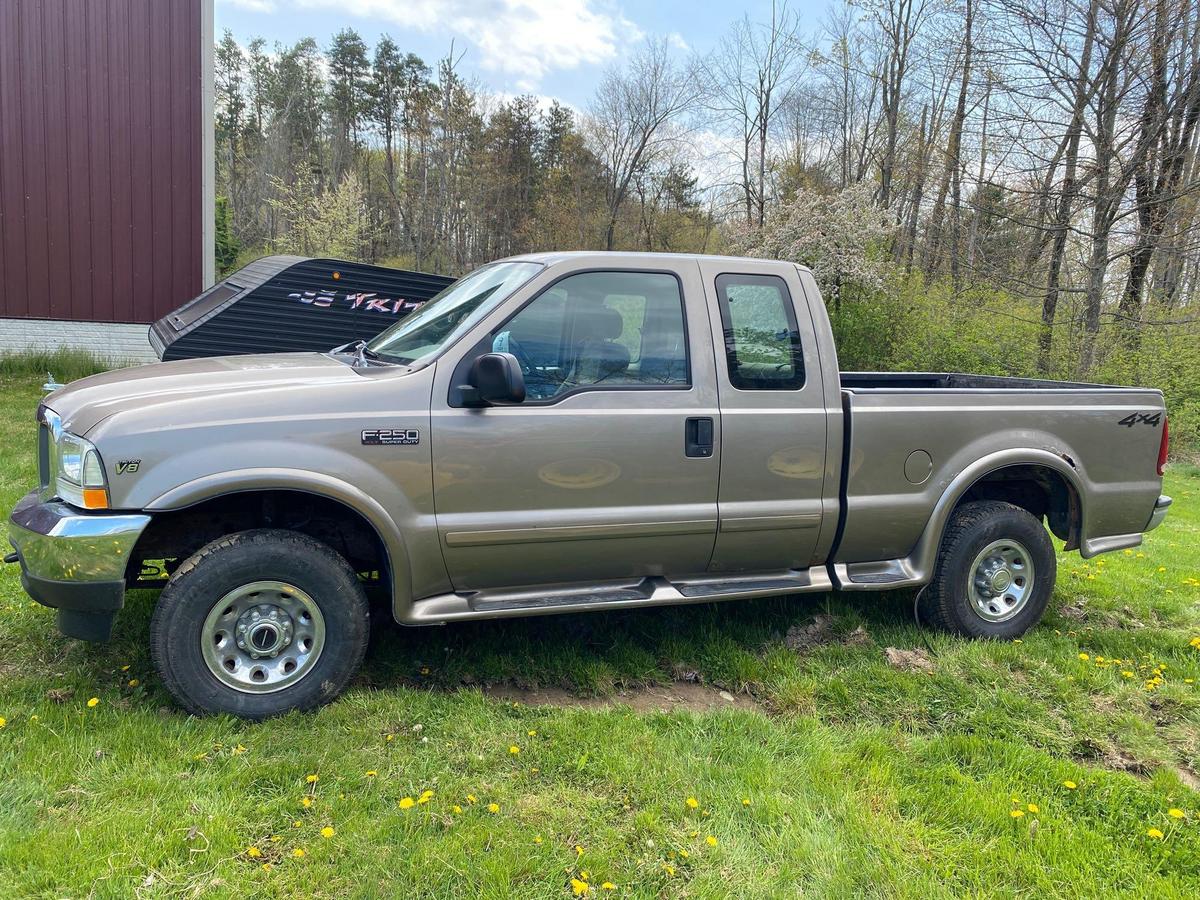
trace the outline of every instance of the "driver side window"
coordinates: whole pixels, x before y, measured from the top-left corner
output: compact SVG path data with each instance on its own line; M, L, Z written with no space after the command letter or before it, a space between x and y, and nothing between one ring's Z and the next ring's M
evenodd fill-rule
M645 272L590 272L569 276L543 292L493 334L492 352L508 352L517 358L525 378L527 399L544 402L586 388L678 388L690 385L683 303L679 282L672 274Z

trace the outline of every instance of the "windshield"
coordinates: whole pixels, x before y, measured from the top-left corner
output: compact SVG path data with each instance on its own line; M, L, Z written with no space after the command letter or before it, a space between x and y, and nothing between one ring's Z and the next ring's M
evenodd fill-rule
M543 267L539 262L501 262L479 268L449 286L417 311L369 341L368 349L388 361L409 364L438 353L527 281Z

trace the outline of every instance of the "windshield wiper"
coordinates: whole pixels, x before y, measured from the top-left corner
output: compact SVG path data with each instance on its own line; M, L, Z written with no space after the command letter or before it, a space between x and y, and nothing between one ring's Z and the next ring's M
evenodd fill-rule
M367 361L382 361L382 356L369 348L365 339L360 339L346 344L333 349L331 353L339 354L344 353L354 353L355 357L354 366L365 366Z

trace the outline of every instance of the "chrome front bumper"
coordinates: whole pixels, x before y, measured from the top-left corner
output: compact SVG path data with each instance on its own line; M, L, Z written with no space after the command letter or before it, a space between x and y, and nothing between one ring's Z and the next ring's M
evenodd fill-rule
M144 514L99 514L85 513L59 501L42 502L36 491L28 494L17 504L9 519L8 535L22 569L21 579L26 592L39 603L59 610L59 627L66 635L93 640L108 638L115 612L123 605L126 568L135 545L151 517Z
M1147 525L1144 531L1150 531L1156 528L1162 523L1166 516L1173 501L1171 497L1164 495L1160 495L1155 505L1154 509Z

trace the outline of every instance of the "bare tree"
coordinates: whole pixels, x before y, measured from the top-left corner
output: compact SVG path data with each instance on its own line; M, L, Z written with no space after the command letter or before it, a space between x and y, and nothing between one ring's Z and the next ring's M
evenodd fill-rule
M798 36L798 17L788 10L786 3L777 6L773 1L770 22L753 25L748 16L734 24L717 49L704 63L705 105L715 117L718 127L736 129L740 140L740 182L746 222L761 227L765 218L768 198L767 173L772 126L801 75L805 49Z
M701 91L693 68L678 66L670 59L666 39L650 41L645 48L631 59L626 67L610 69L604 76L589 111L588 129L594 141L605 172L605 192L608 214L605 236L605 249L613 250L618 217L634 175L663 151L677 137L672 128L685 112L695 107Z

